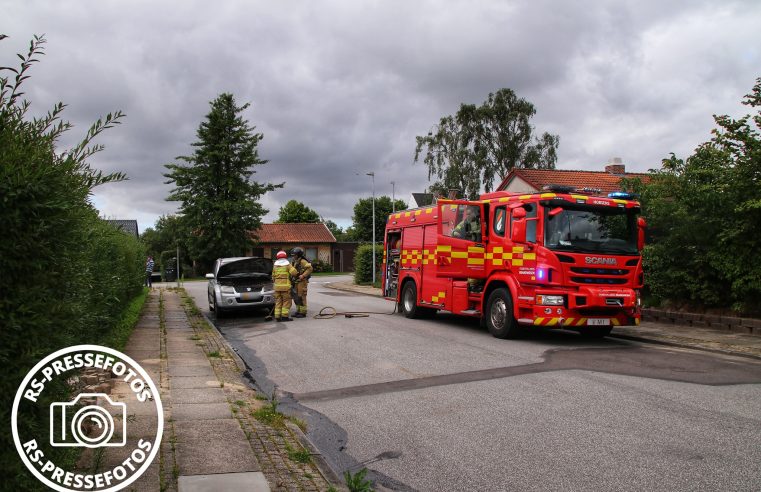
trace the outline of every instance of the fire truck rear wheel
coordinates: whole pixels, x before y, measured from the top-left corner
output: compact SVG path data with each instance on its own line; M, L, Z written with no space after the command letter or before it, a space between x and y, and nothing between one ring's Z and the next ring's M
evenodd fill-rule
M436 310L429 308L421 307L417 305L417 291L416 284L412 281L408 281L403 287L401 299L401 309L406 318L414 319L418 318L429 317L435 314Z
M509 292L506 288L500 288L493 291L488 298L487 307L485 315L487 328L494 337L502 339L515 338L521 334L521 330L513 314L513 304L511 296Z

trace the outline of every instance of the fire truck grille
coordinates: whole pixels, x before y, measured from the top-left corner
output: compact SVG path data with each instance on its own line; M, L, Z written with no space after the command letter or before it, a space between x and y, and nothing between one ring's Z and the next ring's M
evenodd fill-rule
M585 317L604 316L614 316L618 311L614 309L596 308L586 308L580 309L578 311L580 315Z
M628 281L624 278L608 278L586 277L571 277L571 281L575 283L582 284L592 284L613 285L617 285L624 284Z
M570 270L574 273L589 275L603 275L620 276L627 275L630 271L626 269L593 268L577 267L571 267Z

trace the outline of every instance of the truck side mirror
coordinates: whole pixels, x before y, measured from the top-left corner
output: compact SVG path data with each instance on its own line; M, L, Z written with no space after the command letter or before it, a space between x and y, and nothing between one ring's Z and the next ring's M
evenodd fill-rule
M512 209L512 232L511 237L513 242L522 243L526 243L526 211L523 207L520 207Z
M645 234L646 222L644 218L638 216L637 223L638 229L637 244L638 250L641 251L644 249L645 243Z

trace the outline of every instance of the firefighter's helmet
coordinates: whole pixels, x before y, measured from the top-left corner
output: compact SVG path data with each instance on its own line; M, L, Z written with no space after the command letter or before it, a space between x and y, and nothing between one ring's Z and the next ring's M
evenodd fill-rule
M287 258L287 254L285 251L281 250L277 252L276 257L278 259L283 259Z
M304 257L304 251L301 247L296 247L291 250L291 256L293 256L300 259Z

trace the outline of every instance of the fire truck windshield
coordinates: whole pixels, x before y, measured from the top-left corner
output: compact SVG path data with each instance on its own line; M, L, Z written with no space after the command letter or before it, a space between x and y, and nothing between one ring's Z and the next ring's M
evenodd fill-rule
M609 207L577 207L564 205L561 212L553 215L549 215L550 207L545 207L544 244L547 248L560 251L605 253L610 254L638 254L637 243L636 216L633 210Z

